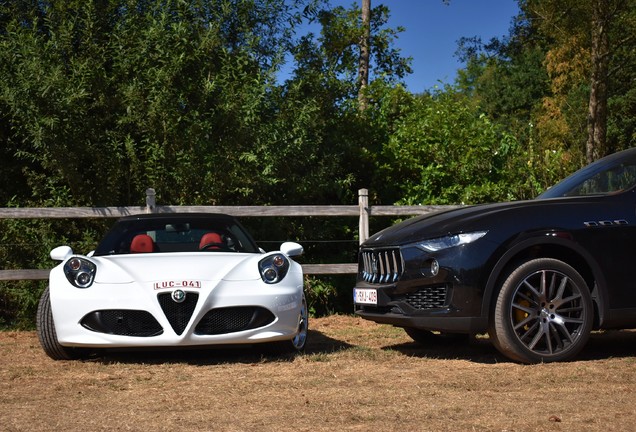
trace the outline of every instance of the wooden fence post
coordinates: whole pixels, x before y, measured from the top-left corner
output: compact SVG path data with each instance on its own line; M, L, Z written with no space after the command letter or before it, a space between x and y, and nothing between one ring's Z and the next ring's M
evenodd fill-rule
M359 245L369 238L369 214L368 193L368 189L359 189L358 193L359 203Z
M154 189L155 188L149 188L147 189L146 190L146 213L153 213L155 209L156 205L156 193Z

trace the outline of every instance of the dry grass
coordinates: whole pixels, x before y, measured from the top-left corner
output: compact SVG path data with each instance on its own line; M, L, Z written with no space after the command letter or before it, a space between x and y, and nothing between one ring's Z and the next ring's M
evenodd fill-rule
M33 332L0 332L0 431L34 431L45 430L84 431L114 430L153 431L193 430L226 431L426 430L437 431L636 431L635 360L636 332L630 331L596 335L576 362L527 366L511 363L497 353L485 338L466 343L432 347L418 347L400 330L343 315L312 320L308 353L294 358L275 358L253 349L216 350L160 353L112 353L101 359L85 362L54 362L44 355Z

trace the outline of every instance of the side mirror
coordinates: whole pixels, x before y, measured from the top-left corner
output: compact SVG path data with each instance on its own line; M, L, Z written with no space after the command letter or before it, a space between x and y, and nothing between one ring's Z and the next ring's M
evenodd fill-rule
M50 252L50 256L53 260L60 261L64 261L69 257L74 254L73 253L72 249L68 246L59 246L55 248Z
M299 256L303 253L304 249L303 248L300 244L293 242L286 242L281 245L280 250L282 253L290 257Z

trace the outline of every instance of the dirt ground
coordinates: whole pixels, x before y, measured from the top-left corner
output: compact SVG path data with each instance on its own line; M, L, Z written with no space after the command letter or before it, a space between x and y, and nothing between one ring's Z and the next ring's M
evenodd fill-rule
M92 361L56 362L45 356L33 332L0 332L0 431L287 431L368 430L395 431L636 431L636 331L597 333L575 362L526 366L512 363L497 353L486 338L425 347L413 343L401 329L378 325L350 316L334 316L312 320L307 353L296 357L273 357L258 349L242 349L152 353L112 353Z

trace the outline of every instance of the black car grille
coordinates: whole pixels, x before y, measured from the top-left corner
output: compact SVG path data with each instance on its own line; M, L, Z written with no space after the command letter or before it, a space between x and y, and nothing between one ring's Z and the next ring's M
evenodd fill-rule
M404 301L414 308L418 310L440 308L447 306L447 287L443 284L438 286L433 286L420 289L412 293L407 294L398 300Z
M92 331L109 334L123 336L146 337L156 336L163 333L163 329L157 321L149 312L140 310L101 310L88 313L81 321L81 325Z
M162 293L157 296L161 307L170 324L177 335L181 335L187 326L191 318L197 303L199 295L198 293L186 293L185 298L182 302L177 302L172 299L172 293Z
M369 283L393 283L398 281L403 271L403 260L399 248L389 248L391 249L369 250L362 250L360 254L359 265L362 279Z
M229 307L223 308L213 309L207 312L204 317L200 320L195 329L195 334L200 335L213 335L224 334L262 327L274 321L275 317L269 310L259 307Z

